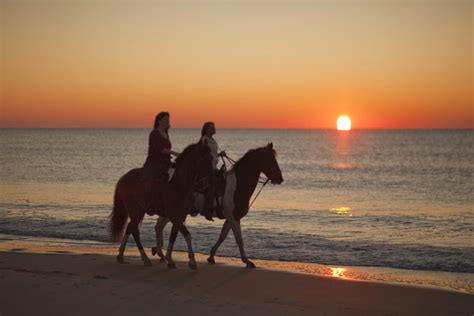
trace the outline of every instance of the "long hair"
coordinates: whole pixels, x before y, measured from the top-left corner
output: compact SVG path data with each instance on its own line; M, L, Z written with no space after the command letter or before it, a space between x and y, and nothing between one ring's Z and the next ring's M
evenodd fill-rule
M203 136L207 134L207 132L212 125L214 125L214 122L208 121L210 122L205 122L202 127L201 134L201 136Z
M166 116L170 116L169 112L161 112L159 113L158 113L155 119L154 126L155 129L159 127L159 121L165 117ZM168 129L170 128L167 128L165 132L168 134Z

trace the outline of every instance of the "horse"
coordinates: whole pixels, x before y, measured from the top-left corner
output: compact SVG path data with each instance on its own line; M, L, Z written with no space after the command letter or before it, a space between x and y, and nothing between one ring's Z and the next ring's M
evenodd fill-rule
M240 159L236 162L232 169L226 172L226 183L225 192L222 201L223 209L223 213L225 220L219 238L211 250L207 261L211 264L215 263L214 257L220 245L226 238L231 228L239 249L242 262L245 263L247 268L256 268L255 264L247 258L245 253L241 229L240 220L248 213L250 199L255 190L258 183L261 172L270 180L272 184L281 184L283 180L282 174L276 158L276 153L273 148L273 144L271 142L266 146L250 150ZM157 246L152 248L152 254L158 253L162 258L161 249L163 242L163 230L169 220L167 218L160 216L155 227L157 240ZM194 209L202 209L204 201L202 193L195 200Z
M152 192L159 195L162 200L159 208L153 211L146 207L144 202L147 188L150 184L150 177L146 175L144 168L133 169L120 178L115 189L113 210L110 216L109 229L111 239L115 242L121 241L117 258L118 263L124 263L124 252L130 233L133 236L145 266L151 266L151 262L144 250L140 239L139 226L144 217L145 213L152 215L156 212L159 216L166 217L173 224L167 253L165 257L170 268L176 267L172 259L173 246L177 236L178 231L182 233L187 243L190 269L195 269L197 267L192 247L191 236L184 223L189 210L194 202L194 191L197 184L211 175L213 171L212 164L212 157L208 147L199 143L190 145L177 157L175 169L170 181L163 181L159 188L159 192ZM124 236L123 232L128 216L130 219Z

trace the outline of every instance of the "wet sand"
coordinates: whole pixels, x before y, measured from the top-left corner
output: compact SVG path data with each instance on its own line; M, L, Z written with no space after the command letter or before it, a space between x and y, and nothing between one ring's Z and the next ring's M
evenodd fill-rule
M199 267L197 271L188 269L186 254L177 252L175 258L179 269L171 270L154 258L152 267L144 267L142 261L136 255L136 249L130 249L125 264L117 264L113 255L115 247L86 246L80 245L40 244L28 241L1 241L0 249L0 315L97 315L101 314L130 315L291 315L472 315L474 311L474 295L460 292L431 288L372 282L288 272L280 267L247 269L236 259L216 257L217 265L206 264L204 255L197 255Z

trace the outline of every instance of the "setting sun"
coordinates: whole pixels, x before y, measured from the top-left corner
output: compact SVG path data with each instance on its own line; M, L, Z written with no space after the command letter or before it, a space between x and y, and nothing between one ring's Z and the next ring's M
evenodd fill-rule
M349 117L345 115L341 115L337 120L337 130L343 131L347 131L351 130L351 121Z

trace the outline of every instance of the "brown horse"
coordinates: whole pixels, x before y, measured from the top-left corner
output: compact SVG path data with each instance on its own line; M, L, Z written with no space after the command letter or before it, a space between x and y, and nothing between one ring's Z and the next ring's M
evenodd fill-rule
M191 242L191 236L184 223L187 215L194 202L194 190L197 183L208 176L213 172L212 165L212 157L208 147L200 144L192 144L185 149L176 160L176 168L171 180L160 185L160 192L155 193L160 195L162 200L162 206L152 213L144 206L145 197L150 181L143 168L133 169L120 178L116 186L113 210L111 214L109 228L112 241L117 242L121 240L117 262L124 263L124 252L130 233L133 236L145 265L151 267L151 262L147 256L140 241L139 225L144 217L145 213L157 214L170 220L173 224L168 250L166 257L169 267L175 267L172 257L173 246L177 236L178 231L182 233L188 245L189 265L192 269L197 268ZM123 232L128 216L130 221L123 236Z
M255 190L258 183L261 172L274 184L281 184L283 181L282 174L276 159L276 153L273 148L273 144L270 143L266 146L248 151L234 166L231 170L226 173L226 187L223 199L223 213L225 220L219 239L211 250L210 256L207 260L211 265L215 263L214 257L219 247L226 237L232 228L233 233L240 252L241 258L248 268L254 268L255 264L248 259L245 253L240 223L240 220L248 213L250 199ZM153 253L157 252L161 252L161 248L163 239L163 230L168 220L160 216L156 227L157 243L157 247L153 249ZM200 210L203 206L204 198L202 195L196 198L195 203L195 208Z

